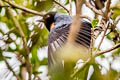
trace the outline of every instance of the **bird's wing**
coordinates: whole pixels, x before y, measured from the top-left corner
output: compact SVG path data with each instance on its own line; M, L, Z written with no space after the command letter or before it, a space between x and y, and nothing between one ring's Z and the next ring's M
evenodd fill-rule
M77 33L76 42L77 43L86 47L89 48L91 41L91 27L92 27L90 23L85 21L83 23L82 21L82 26L79 32Z
M62 27L54 28L53 28L49 35L48 42L48 65L49 67L55 64L56 64L56 56L55 51L63 46L66 42L68 35L69 28L70 24L66 24L62 25Z
M48 43L48 65L49 67L55 64L57 64L55 51L61 47L65 44L69 33L67 32L69 32L70 24L65 24L61 27L55 28L50 32ZM82 26L78 34L77 35L76 39L76 43L78 43L78 45L82 45L88 48L89 48L91 39L91 24L88 22L83 21L82 24Z

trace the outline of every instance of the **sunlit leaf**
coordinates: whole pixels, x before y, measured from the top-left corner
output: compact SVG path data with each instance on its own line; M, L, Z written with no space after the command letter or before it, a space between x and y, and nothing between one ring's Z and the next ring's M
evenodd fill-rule
M45 58L41 61L40 60L40 65L47 65L48 64L48 60L49 59Z
M90 65L89 65L85 66L86 67L82 70L80 70L82 71L78 73L75 78L77 78L73 80L78 80L76 79L81 80L87 80L88 73Z
M106 75L105 76L105 80L117 80L119 76L119 73L116 71L110 68Z
M93 65L94 71L90 79L91 80L105 80L103 75L101 74L101 70L99 69L99 65L94 63Z
M92 22L92 26L93 28L98 24L99 20L98 19L94 19Z
M64 9L60 7L58 7L57 10L58 12L62 13L66 13L68 12Z
M69 0L66 0L65 5L69 4ZM76 0L71 0L74 1Z
M38 11L49 11L53 6L53 0L46 0L42 1L38 1L36 7L34 9Z
M112 16L113 19L115 20L117 16L120 16L120 8L116 6L117 7L113 7L112 9L114 12L114 14Z

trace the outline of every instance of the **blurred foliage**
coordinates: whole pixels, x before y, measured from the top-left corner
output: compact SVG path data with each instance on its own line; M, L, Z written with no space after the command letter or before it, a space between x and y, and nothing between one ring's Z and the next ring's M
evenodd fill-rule
M49 11L52 7L53 9L53 0L45 0L41 1L37 0L37 3L35 7L34 6L34 10L41 11ZM41 8L41 6L42 6L42 7Z
M69 0L64 0L66 1L65 4L65 5L69 4ZM76 0L71 0L74 1Z
M120 2L119 1L111 8L114 12L114 14L112 16L113 20L114 19L118 16L120 16Z

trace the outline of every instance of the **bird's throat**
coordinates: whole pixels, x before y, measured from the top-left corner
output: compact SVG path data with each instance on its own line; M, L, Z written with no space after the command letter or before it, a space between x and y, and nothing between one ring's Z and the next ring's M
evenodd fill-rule
M50 26L50 29L54 28L54 24L53 22Z

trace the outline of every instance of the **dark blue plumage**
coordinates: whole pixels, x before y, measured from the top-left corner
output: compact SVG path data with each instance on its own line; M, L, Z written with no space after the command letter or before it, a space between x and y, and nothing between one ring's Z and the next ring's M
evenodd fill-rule
M50 32L48 40L48 59L49 67L53 66L53 65L57 64L57 62L55 54L56 54L55 51L64 45L66 43L69 33L71 23L72 25L73 18L71 16L62 14L60 13L54 12L54 14L50 12L51 13L46 14L47 17L49 14L49 18L44 18L45 20L45 24L47 28ZM82 45L86 47L87 48L89 48L91 39L91 27L92 27L90 23L86 21L82 20L81 21L82 23L80 31L77 34L76 32L77 36L75 40L78 45ZM50 26L53 22L54 24L54 29L53 27L50 31ZM49 25L47 24L48 22L49 24ZM80 21L79 19L78 21Z

